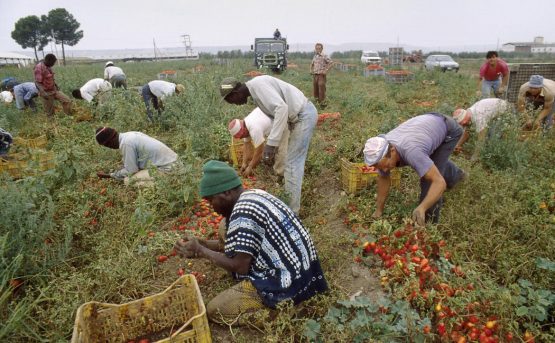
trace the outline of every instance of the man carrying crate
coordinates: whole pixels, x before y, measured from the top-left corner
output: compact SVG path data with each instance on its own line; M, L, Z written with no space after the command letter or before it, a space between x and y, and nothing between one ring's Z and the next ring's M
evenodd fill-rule
M394 168L409 165L417 172L420 178L420 186L421 190L419 204L412 214L413 219L419 226L424 226L427 220L437 224L443 200L442 195L445 190L453 187L467 175L453 163L449 159L464 130L451 118L438 113L427 113L408 120L386 134L368 139L364 148L365 163L370 166L375 166L378 170L376 210L373 215L374 219L382 216L385 203L391 183L389 172Z
M312 239L298 217L285 203L267 192L256 189L245 190L235 170L226 163L212 160L204 164L202 178L200 182L200 195L210 203L215 211L226 218L225 240L223 246L217 241L200 241L195 238L186 241L178 241L175 245L175 250L181 255L187 257L203 257L233 274L241 282L219 294L207 304L207 316L212 322L241 325L247 323L248 318L242 316L267 307L273 308L282 301L291 300L297 304L312 297L318 293L325 292L328 288Z

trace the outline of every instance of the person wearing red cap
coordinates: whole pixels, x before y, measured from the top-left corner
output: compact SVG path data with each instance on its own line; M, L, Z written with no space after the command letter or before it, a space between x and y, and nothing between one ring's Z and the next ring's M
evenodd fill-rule
M132 132L118 133L115 129L108 127L97 128L95 137L98 144L113 149L119 149L123 157L123 168L118 171L107 174L103 172L96 173L99 178L113 178L117 180L122 180L127 184L131 181L131 177L135 180L151 180L147 167L151 164L155 166L159 171L168 172L174 169L177 161L177 154L163 143L143 133L131 131Z
M237 139L243 139L243 155L240 172L244 177L252 175L262 158L266 138L270 133L272 126L272 120L267 116L257 107L248 115L243 119L234 119L229 122L228 129L231 135ZM289 136L289 130L286 129L281 139L273 168L276 175L283 176Z

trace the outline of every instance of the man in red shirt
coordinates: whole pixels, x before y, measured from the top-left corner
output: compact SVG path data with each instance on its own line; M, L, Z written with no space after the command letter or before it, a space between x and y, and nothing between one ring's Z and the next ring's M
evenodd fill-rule
M507 63L498 57L497 51L488 51L486 56L487 60L480 68L479 79L479 83L478 85L480 90L477 93L483 98L487 98L491 97L491 91L493 90L495 97L500 97L505 91L507 86L509 75L509 69Z
M72 104L70 99L64 93L60 92L58 87L55 82L54 77L54 73L51 68L56 63L57 59L55 55L51 54L47 54L42 62L37 64L34 69L34 73L35 83L39 92L39 94L43 100L44 107L47 114L51 118L54 114L54 101L57 100L61 102L65 114L71 115L72 111L71 110Z

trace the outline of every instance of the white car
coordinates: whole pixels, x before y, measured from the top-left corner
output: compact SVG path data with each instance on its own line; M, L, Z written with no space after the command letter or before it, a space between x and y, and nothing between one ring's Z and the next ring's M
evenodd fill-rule
M365 64L381 64L382 60L378 53L375 51L363 51L361 58L361 62Z
M440 69L444 72L449 70L453 70L458 73L459 68L459 64L453 60L451 56L447 55L431 55L426 58L424 66L427 70Z

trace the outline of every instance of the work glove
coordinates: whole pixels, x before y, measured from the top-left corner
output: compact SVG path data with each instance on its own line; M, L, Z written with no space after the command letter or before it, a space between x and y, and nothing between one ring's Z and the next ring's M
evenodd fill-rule
M273 166L275 160L275 156L277 152L278 147L267 145L265 145L262 159L264 164L268 166Z

